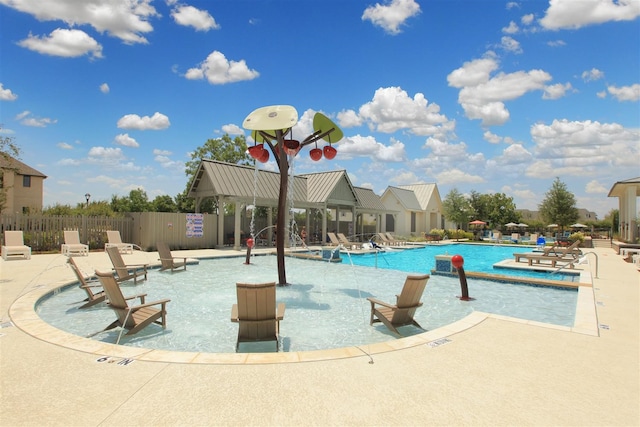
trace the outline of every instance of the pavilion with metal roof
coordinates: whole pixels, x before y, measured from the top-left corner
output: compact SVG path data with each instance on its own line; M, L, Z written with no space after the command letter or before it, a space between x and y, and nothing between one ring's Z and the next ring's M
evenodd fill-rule
M639 226L637 216L638 215L637 198L640 197L640 177L630 179L616 182L612 187L607 197L619 197L619 230L620 239L630 242L634 242L638 238L640 234L638 230Z

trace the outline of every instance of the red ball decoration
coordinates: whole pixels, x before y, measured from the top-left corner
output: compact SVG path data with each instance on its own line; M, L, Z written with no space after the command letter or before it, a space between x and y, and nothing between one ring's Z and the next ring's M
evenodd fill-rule
M265 150L262 144L258 144L248 148L249 155L253 158L258 160Z
M325 146L323 149L323 152L326 159L331 160L336 157L337 151L337 150L330 145L329 146Z
M460 269L463 265L464 264L464 260L462 256L460 255L453 255L451 259L452 264L456 269Z
M260 156L257 160L262 163L266 163L269 159L269 151L263 148L263 151Z
M254 247L254 239L252 238L248 238L246 241L247 247L250 249Z
M322 157L323 152L322 150L318 148L315 148L310 150L310 156L313 161L319 161Z

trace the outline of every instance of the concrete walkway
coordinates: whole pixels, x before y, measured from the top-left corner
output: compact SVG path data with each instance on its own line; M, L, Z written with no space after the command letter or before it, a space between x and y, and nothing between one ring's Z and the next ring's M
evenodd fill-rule
M472 315L472 327L448 328L385 344L386 349L373 352L372 359L362 353L308 358L303 355L281 355L298 363L277 363L272 359L223 362L225 355L199 355L200 363L182 363L150 360L150 356L129 358L129 351L106 348L102 351L79 345L80 339L44 325L33 312L32 298L75 279L62 255L34 255L31 260L0 261L0 425L128 426L197 425L493 425L640 426L640 273L609 248L594 248L598 258L598 277L593 279L592 311L597 314L595 333L581 333L578 328L558 328L498 316ZM74 257L84 271L111 267L105 252L93 252L87 257ZM244 256L244 252L206 250L174 253L197 257L228 255ZM127 256L127 262L156 262L158 254L139 252ZM449 341L439 345L431 345L436 336L446 336Z

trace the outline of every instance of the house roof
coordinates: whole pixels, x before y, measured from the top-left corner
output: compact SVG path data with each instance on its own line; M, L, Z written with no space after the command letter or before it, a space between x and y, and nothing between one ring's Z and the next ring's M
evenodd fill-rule
M426 183L424 184L419 184L405 185L399 186L399 188L407 190L413 191L420 205L420 210L427 210L434 193L438 193L436 184L432 183L428 184ZM439 199L439 193L438 196Z
M388 211L388 210L381 201L380 197L374 193L371 189L360 187L354 187L360 204L359 211L364 212L384 212Z
M359 206L357 194L345 170L333 171L309 174L304 174L299 176L308 179L309 185L308 201L314 203L330 203L345 204Z
M636 197L640 197L640 177L635 177L637 178L632 178L627 180L621 181L616 182L612 187L607 197L621 197L625 195L626 189L630 186L635 187L636 191Z
M412 211L418 211L423 210L420 203L417 198L416 194L413 190L396 187L389 187L385 190L385 194L390 193L395 197L405 210Z
M17 174L29 176L36 176L44 178L47 178L47 176L37 170L14 158L10 156L6 155L0 155L0 168L5 169L10 169L14 170Z

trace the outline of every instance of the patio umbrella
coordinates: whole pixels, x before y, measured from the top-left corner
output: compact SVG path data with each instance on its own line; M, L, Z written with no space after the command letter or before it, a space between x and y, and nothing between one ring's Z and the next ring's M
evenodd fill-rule
M507 227L514 227L518 226L518 224L511 222L504 225Z
M552 224L551 224L546 227L548 228L557 228L558 226L558 224L554 224L556 223Z
M471 225L486 225L486 222L479 220L475 220L468 223Z
M579 223L574 223L576 224L573 224L569 227L576 228L586 228L589 226Z
M520 223L516 225L519 227L523 227L522 228L528 227L528 225L524 223Z

